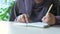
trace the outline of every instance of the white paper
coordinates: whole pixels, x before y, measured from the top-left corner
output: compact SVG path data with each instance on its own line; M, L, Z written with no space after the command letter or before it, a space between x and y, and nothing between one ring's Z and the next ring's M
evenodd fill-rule
M30 27L45 27L49 25L46 23L40 22L36 22L34 23L15 23L12 25L18 25Z

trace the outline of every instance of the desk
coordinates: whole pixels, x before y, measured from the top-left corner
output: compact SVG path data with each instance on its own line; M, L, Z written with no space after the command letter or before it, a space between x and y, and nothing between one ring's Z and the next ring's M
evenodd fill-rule
M12 22L4 21L0 21L0 34L60 34L60 24L57 28L57 26L53 26L48 28L41 28L29 27L25 27L17 25L13 25L13 23Z

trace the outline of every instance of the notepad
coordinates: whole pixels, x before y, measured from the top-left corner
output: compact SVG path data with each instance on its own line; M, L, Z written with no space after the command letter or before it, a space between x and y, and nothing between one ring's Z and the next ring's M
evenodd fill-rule
M40 22L37 22L33 23L26 23L28 24L24 23L15 23L12 25L17 25L29 27L45 27L50 26L46 23Z

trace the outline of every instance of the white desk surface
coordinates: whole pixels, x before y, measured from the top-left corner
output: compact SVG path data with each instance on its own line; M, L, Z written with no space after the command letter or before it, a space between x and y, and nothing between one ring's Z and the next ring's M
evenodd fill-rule
M20 25L14 25L9 22L4 21L0 21L0 34L60 34L60 25L58 26L52 26L48 28L42 28L30 27L18 26Z

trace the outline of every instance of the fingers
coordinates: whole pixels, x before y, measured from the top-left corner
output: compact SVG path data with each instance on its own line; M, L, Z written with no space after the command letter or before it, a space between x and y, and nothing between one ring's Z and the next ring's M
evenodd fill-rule
M24 15L20 15L19 17L18 15L17 22L25 22L25 20L23 16Z
M42 22L48 23L46 22L48 22L50 18L49 18L45 16L42 18Z
M25 15L24 13L25 22L28 23L29 22L29 18L28 15Z
M50 22L50 18L44 16L42 19L43 24L44 23L47 23L49 26Z
M49 13L48 15L43 17L42 20L42 22L46 23L50 25L54 24L55 22L55 16L53 14Z
M51 14L49 13L42 18L42 22L47 23L51 20Z
M52 16L50 13L46 15L42 18L42 21L45 21L47 18L47 20L51 18L49 17L53 17Z
M20 16L21 22L25 22L25 18L24 15L22 15Z
M17 21L20 22L26 22L24 23L29 22L29 17L25 14L21 14L23 15L18 16Z

